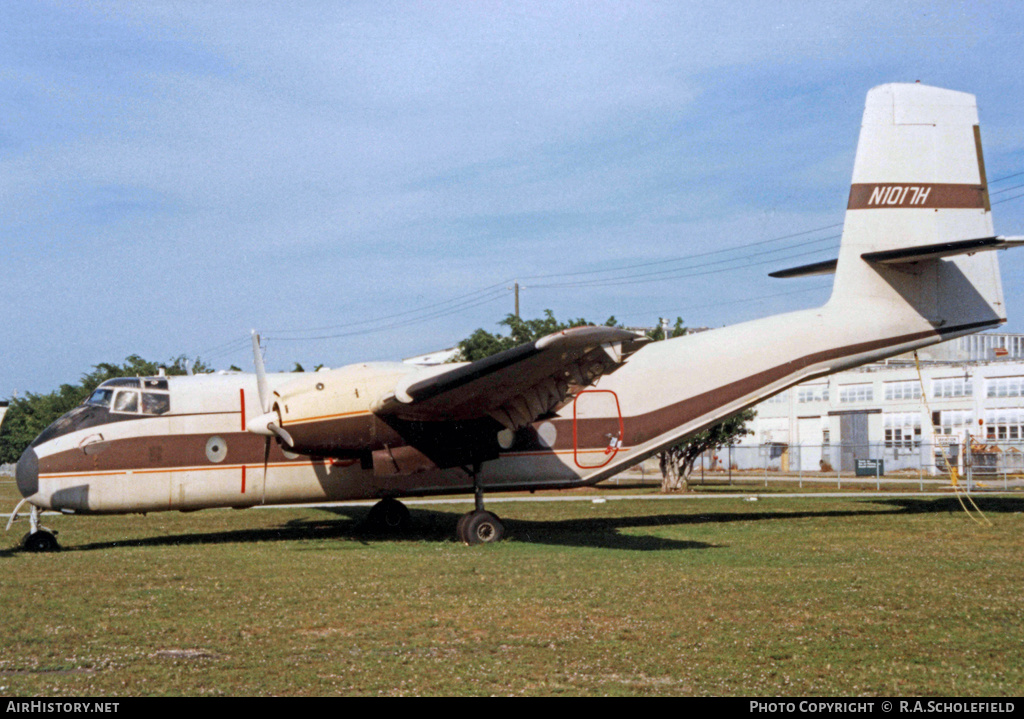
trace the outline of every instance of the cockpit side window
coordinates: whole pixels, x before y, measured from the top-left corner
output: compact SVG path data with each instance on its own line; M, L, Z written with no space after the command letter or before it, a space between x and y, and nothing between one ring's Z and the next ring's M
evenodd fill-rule
M170 410L169 394L150 392L144 392L142 395L142 413L148 415L162 415Z
M116 412L131 413L138 413L139 409L139 394L137 391L125 390L119 390L115 396L112 409Z
M95 390L86 402L89 405L104 407L109 407L110 405L114 390L101 388L96 390Z

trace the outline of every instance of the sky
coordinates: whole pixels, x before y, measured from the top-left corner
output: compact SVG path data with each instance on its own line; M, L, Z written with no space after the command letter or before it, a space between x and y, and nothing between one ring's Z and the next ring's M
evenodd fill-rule
M974 93L978 100L996 232L1024 235L1024 141L1024 73L1020 72L1024 8L1019 2L446 2L5 2L0 10L0 399L76 382L95 365L136 354L159 362L184 354L220 368L252 369L251 328L264 334L268 370L399 359L452 346L478 328L499 333L519 281L522 317L615 319L629 326L654 326L662 316L711 328L820 304L829 296L830 277L772 280L767 272L835 257L866 91L880 83L913 81ZM1024 253L1000 253L1012 332L1024 332Z

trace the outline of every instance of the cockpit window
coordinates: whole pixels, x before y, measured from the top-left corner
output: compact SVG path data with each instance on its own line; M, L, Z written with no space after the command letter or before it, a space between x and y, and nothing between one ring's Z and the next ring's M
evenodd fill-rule
M116 393L112 410L116 412L135 413L139 412L139 394L137 391L125 390L121 390Z
M109 408L114 412L128 414L140 414L152 416L161 415L170 411L170 399L168 381L163 377L153 377L149 378L116 378L103 382L84 404ZM139 392L140 387L146 391Z
M138 388L140 385L140 380L137 378L114 378L103 382L100 386L103 387L127 387Z
M149 415L161 415L169 411L170 407L169 394L154 392L143 392L140 399L140 393L132 390L119 390L114 398L112 411L122 413L129 413Z
M143 414L152 415L162 415L170 410L169 395L164 393L144 392L142 395L142 410Z
M110 406L113 390L100 388L94 391L87 401L86 399L86 404L95 406L106 407Z

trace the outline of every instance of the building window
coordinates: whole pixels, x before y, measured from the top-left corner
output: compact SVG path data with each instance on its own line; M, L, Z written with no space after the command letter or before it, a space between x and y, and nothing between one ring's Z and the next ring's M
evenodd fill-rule
M788 402L789 396L788 391L784 391L780 393L769 398L770 399L765 400L764 404L784 404Z
M910 381L884 382L884 393L885 400L915 400L921 398L921 383L917 380Z
M952 378L940 378L932 380L932 396L937 398L962 397L968 397L972 396L972 387L970 379L963 377L954 377Z
M991 378L986 381L986 394L989 398L1012 397L1020 397L1024 388L1024 377L1018 376L1014 377L1001 377Z
M973 411L969 410L944 410L933 414L938 415L936 425L936 433L944 435L955 435L961 438L965 431L972 430L974 420Z
M873 386L870 384L855 384L851 385L840 385L840 403L848 403L873 401Z
M1022 426L1024 422L1024 410L1017 408L986 410L985 417L985 441L1021 441L1024 437L1024 430Z
M797 389L797 399L798 403L825 402L829 401L829 391L827 383L826 384L812 385L799 386Z
M884 435L886 448L919 448L921 444L921 414L917 413L885 413L884 418Z

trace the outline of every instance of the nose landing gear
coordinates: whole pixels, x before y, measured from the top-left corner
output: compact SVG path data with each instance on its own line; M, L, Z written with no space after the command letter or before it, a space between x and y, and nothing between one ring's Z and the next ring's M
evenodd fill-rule
M35 552L54 552L60 550L60 546L55 536L57 532L41 525L39 521L40 511L36 505L31 505L31 509L29 514L30 530L22 539L22 546L26 551ZM18 518L18 513L22 506L27 500L22 499L12 513L7 525L7 530L9 530L14 521Z
M41 528L40 530L26 534L22 541L22 545L25 550L32 552L52 552L59 551L61 548L54 534L49 531Z

